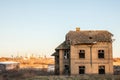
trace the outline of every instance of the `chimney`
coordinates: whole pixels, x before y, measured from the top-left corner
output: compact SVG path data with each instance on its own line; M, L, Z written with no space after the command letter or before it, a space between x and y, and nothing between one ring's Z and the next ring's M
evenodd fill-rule
M76 32L80 32L80 28L78 27L76 27Z

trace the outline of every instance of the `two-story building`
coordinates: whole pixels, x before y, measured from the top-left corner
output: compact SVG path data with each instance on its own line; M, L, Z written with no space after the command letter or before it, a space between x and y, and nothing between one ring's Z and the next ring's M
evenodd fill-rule
M56 52L51 55L55 56L55 74L64 75L71 75L88 74L113 74L113 62L112 57L113 59L112 52L112 37L113 35L109 32L105 30L80 30L80 28L76 28L76 31L70 31L66 34L65 41L58 46L55 50L55 51Z

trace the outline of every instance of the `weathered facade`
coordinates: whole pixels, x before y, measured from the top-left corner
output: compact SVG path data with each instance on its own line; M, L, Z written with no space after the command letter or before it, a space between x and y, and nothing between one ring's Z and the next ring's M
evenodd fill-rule
M66 34L65 41L61 44L55 49L55 53L51 55L55 56L55 74L62 75L71 75L88 74L113 74L113 70L112 49L112 36L113 36L110 32L102 30L93 30L83 31L79 29L81 28L76 28L76 31L70 31Z

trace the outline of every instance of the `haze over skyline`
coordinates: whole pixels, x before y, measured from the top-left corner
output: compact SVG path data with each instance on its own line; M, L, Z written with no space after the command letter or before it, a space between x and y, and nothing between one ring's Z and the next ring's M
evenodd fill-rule
M112 38L116 40L113 43L113 56L116 57L120 57L120 49L119 51L120 45L120 0L69 0L58 0L60 1L54 0L0 0L0 57L5 56L11 57L11 55L17 56L15 55L19 54L21 56L29 55L31 54L45 56L43 55L49 56L53 53L55 48L61 43L65 40L65 36L68 31L73 30L75 30L76 27L80 27L81 30L107 30L113 34L115 36Z

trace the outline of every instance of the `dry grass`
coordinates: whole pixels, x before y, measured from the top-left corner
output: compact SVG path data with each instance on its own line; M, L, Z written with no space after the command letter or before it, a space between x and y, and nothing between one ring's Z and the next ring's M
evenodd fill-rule
M39 69L31 68L27 68L25 69L13 70L9 71L5 71L1 73L0 74L0 80L3 80L3 78L8 78L8 80L24 80L28 78L32 78L36 76L41 76L39 75L44 76L42 75L46 76L55 74L52 72L47 72L46 69Z
M47 68L47 65L50 64L54 64L54 59L52 58L34 58L36 57L32 58L25 58L27 59L21 58L6 58L2 57L4 58L0 58L0 62L7 61L13 61L20 62L20 68L29 68L27 67L32 68L38 67L39 68ZM114 58L113 60L113 64L116 65L120 65L120 58Z
M5 80L3 79L8 78L8 80L120 80L120 75L87 75L71 76L55 76L53 72L49 73L47 72L46 67L45 65L53 63L51 64L54 64L54 59L48 58L32 58L28 59L18 58L13 59L9 58L1 58L0 61L11 61L11 60L15 61L20 62L20 66L24 69L20 69L17 71L8 71L0 73L0 80ZM120 58L116 58L113 60L115 64L115 62L116 62L120 63ZM39 68L34 68L37 67ZM42 68L44 69L39 69Z
M32 68L30 69L23 69L16 71L7 71L0 74L0 80L5 80L2 78L7 78L9 80L120 80L120 75L84 75L70 76L60 76L62 75L58 76L54 75L54 73L52 72L49 73L45 70L47 69L41 69L43 70L38 69L34 69Z
M52 58L0 58L0 62L9 61L13 61L21 63L20 64L20 68L47 68L48 66L48 64L54 64L54 59Z
M120 58L114 58L113 61L113 65L120 65Z
M23 79L21 80L120 80L120 75L86 75L82 76L84 75L81 75L77 76L37 76L29 78Z

